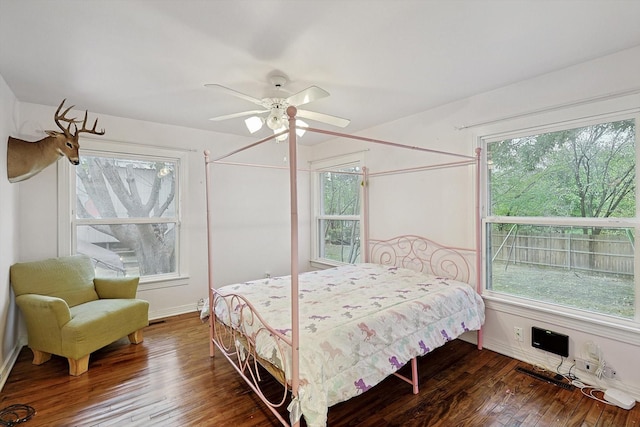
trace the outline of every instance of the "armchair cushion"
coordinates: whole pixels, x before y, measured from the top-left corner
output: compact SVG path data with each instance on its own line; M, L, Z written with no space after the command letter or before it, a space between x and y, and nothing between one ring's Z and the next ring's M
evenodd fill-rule
M147 315L148 311L148 301L132 299L101 299L76 306L70 309L72 318L61 331L61 339L64 355L69 358L78 359L92 352L129 334L148 325Z

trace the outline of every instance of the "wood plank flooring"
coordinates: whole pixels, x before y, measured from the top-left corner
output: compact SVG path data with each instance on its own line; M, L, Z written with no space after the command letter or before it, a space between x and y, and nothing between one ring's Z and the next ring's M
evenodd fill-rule
M249 388L222 356L210 358L208 354L208 326L200 322L196 312L165 319L145 329L145 341L139 345L130 345L126 337L92 354L87 373L79 377L70 377L66 360L55 356L42 366L31 365L32 352L24 347L0 395L0 409L13 404L26 404L36 408L37 414L22 426L29 427L48 426L279 426L277 420ZM414 396L408 384L392 376L362 395L330 408L328 426L591 426L640 427L640 404L629 411L601 403L583 396L579 390L569 391L515 371L518 366L532 369L529 365L487 350L479 351L471 344L455 340L419 360L421 392ZM269 377L264 381L269 390L275 390L276 382Z

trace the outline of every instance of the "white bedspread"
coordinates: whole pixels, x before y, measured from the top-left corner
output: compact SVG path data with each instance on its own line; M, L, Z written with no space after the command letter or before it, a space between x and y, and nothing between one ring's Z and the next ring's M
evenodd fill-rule
M394 267L371 264L358 264L301 274L299 279L300 317L300 405L308 426L325 426L328 407L364 392L397 370L412 358L426 353L467 331L479 329L484 322L484 305L480 296L467 284ZM290 277L257 280L218 289L221 294L239 294L248 299L270 326L290 337L291 333L290 301ZM259 355L285 370L290 379L290 361L282 362L273 340L265 332L257 335L256 347ZM222 320L226 319L225 304L218 301L215 308L216 315ZM256 323L244 326L249 336L262 327ZM290 359L290 348L283 357Z

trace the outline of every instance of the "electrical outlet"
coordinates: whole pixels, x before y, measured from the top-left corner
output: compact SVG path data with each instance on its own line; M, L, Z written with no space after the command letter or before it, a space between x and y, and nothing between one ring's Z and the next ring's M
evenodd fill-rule
M611 379L616 378L617 374L616 370L613 368L609 366L605 366L603 373L603 377Z
M522 342L524 341L523 328L521 327L514 326L514 339L517 341Z
M583 371L594 373L598 365L594 362L578 358L575 358L575 364L577 369L579 369Z

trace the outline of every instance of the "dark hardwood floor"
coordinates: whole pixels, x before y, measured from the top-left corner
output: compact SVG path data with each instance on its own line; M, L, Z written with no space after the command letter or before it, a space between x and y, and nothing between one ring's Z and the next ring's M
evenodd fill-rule
M69 377L67 360L57 357L40 366L31 365L32 353L24 347L0 395L0 409L13 404L26 404L36 409L36 416L22 425L26 427L53 426L279 426L277 420L239 377L223 356L210 358L208 354L208 327L200 322L196 312L166 319L145 329L145 341L140 345L130 345L126 338L91 354L88 373L78 377ZM421 390L414 396L409 385L392 376L364 394L330 408L328 426L640 426L640 404L628 411L587 398L577 389L570 391L517 372L516 367L532 368L526 364L487 350L478 351L473 345L455 340L419 360ZM269 377L264 383L275 387L276 382Z

